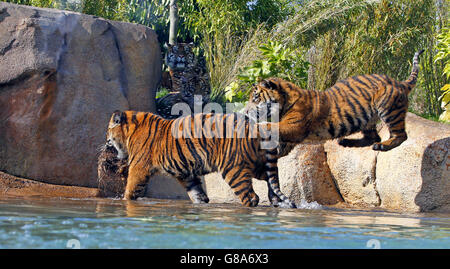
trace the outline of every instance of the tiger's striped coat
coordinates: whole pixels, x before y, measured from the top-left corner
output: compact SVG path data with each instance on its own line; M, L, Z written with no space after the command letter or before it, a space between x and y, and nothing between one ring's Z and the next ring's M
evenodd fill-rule
M248 110L275 102L280 104L280 123L269 123L270 128L279 128L280 141L293 143L312 142L338 138L339 145L350 147L363 147L372 145L373 150L382 151L390 150L398 146L408 138L405 129L405 118L408 107L408 95L416 83L419 69L418 62L419 56L423 51L414 54L412 71L409 78L404 81L398 81L387 76L378 74L354 76L337 82L334 86L324 91L304 90L289 82L279 78L269 78L256 85L251 93L247 109ZM387 126L391 137L382 143L376 129L376 122L381 119ZM344 137L359 131L363 132L363 139L348 139Z
M274 205L278 204L283 207L296 207L281 191L278 180L277 157L276 150L266 150L261 147L261 138L255 125L251 124L244 115L236 114L197 114L173 120L168 120L151 113L131 111L120 112L116 110L111 117L107 133L107 145L115 147L118 152L118 159L128 159L128 175L124 199L134 199L142 194L151 176L160 172L168 174L176 178L181 185L185 188L189 196L194 203L204 203L209 201L201 185L200 176L209 173L219 171L244 206L257 206L259 199L252 186L252 177L267 181L269 192L269 199ZM289 152L288 148L285 153Z

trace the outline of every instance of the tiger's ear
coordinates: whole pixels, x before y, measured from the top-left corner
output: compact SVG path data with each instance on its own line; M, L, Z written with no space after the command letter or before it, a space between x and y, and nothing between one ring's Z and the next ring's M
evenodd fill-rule
M172 45L166 42L165 42L163 46L165 48L163 49L169 50L172 46Z
M264 79L261 83L262 86L266 88L273 89L278 89L278 86L273 80L269 79Z
M113 112L113 122L116 124L121 124L124 114L124 113L119 110L117 110Z

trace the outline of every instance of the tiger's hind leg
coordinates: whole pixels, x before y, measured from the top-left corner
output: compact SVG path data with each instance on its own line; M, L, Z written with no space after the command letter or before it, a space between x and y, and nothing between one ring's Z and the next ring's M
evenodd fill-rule
M373 144L373 150L382 151L387 151L392 149L398 146L402 143L407 139L407 135L405 129L405 120L407 109L407 105L393 111L384 115L380 115L381 120L386 124L388 128L390 133L390 137L388 140Z
M181 177L177 177L178 182L185 188L190 199L194 204L204 203L208 203L209 199L202 187L202 184L200 178L196 176L192 176L192 177L185 178Z
M282 208L296 208L295 204L289 200L289 198L284 195L281 191L279 181L277 161L278 161L278 149L276 148L272 150L267 150L266 155L266 170L269 193L269 199L273 206L278 206Z
M258 195L254 192L252 184L252 172L248 169L243 169L240 167L234 167L225 174L223 174L224 179L230 186L235 194L240 200L243 205L249 207L255 207L259 204L259 199Z
M348 139L344 138L338 140L338 144L345 147L365 147L381 141L381 139L376 130L375 126L371 127L362 131L363 135L363 138L359 139Z
M272 188L268 180L267 179L268 194L268 198L272 206L277 207L279 206L282 201L275 193Z

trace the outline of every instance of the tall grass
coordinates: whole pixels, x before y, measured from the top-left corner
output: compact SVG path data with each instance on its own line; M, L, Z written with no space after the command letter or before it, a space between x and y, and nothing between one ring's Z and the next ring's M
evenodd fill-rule
M249 66L252 62L254 60L259 58L261 53L257 48L265 38L264 37L266 32L261 25L260 27L251 30L242 36L229 35L221 33L213 36L209 36L204 39L201 44L202 47L205 52L207 67L210 71L212 93L211 94L211 100L221 102L225 93L225 88L231 83L235 81L243 68Z
M241 69L261 57L258 46L270 40L278 41L290 48L295 48L306 53L305 58L311 63L308 79L308 89L323 90L333 85L337 80L358 74L379 73L388 75L396 79L403 80L410 75L412 56L420 49L426 49L421 58L421 67L420 78L410 101L412 110L419 114L428 114L433 118L441 113L441 109L438 100L440 89L445 83L445 79L442 75L443 63L433 63L433 58L436 53L436 36L442 27L448 24L446 3L439 0L424 0L420 1L406 0L395 1L379 0L333 0L329 1L311 0L296 6L296 13L269 29L263 25L254 28L244 36L233 36L225 30L201 41L201 46L208 51L207 55L213 88L216 96L220 96L227 85L236 80Z
M214 100L219 100L223 96L225 87L236 81L238 76L243 68L249 66L255 60L261 59L262 55L258 47L270 40L275 40L280 42L284 45L300 51L307 51L312 45L323 33L332 39L331 34L327 34L324 29L332 28L345 23L342 19L352 13L356 13L363 8L374 3L379 1L368 0L364 1L316 1L309 1L303 6L299 7L295 15L289 17L272 28L268 28L265 24L260 24L246 32L244 35L235 35L233 31L228 29L223 29L219 32L210 33L204 37L200 44L204 50L207 61L207 65L210 71ZM335 52L329 55L323 54L320 58L320 62L324 63L328 62L328 67L335 66L334 62ZM315 65L312 68L324 69L324 66ZM328 74L329 68L325 68L321 73ZM331 83L331 82L321 84L326 84L322 88ZM315 84L311 88L318 88ZM324 44L325 48L330 44Z

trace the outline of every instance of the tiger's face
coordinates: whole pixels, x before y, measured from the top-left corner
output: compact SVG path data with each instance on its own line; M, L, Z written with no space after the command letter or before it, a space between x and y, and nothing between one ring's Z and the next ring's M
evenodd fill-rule
M165 44L165 48L167 49L167 52L165 60L167 66L169 66L172 70L177 71L181 71L196 64L194 63L195 59L195 56L192 50L195 44L191 43L179 43L175 45Z
M270 119L272 114L280 112L279 109L283 107L285 103L286 99L280 90L276 77L272 79L266 79L254 85L253 86L250 92L249 99L245 110L251 119L255 119L256 117L259 119L264 115ZM279 105L276 106L272 105L275 103Z
M126 159L128 157L128 153L126 149L126 137L124 133L123 125L126 121L126 115L119 111L115 111L112 115L108 125L107 137L107 141L106 145L109 147L114 147L118 153L117 158L120 160Z

